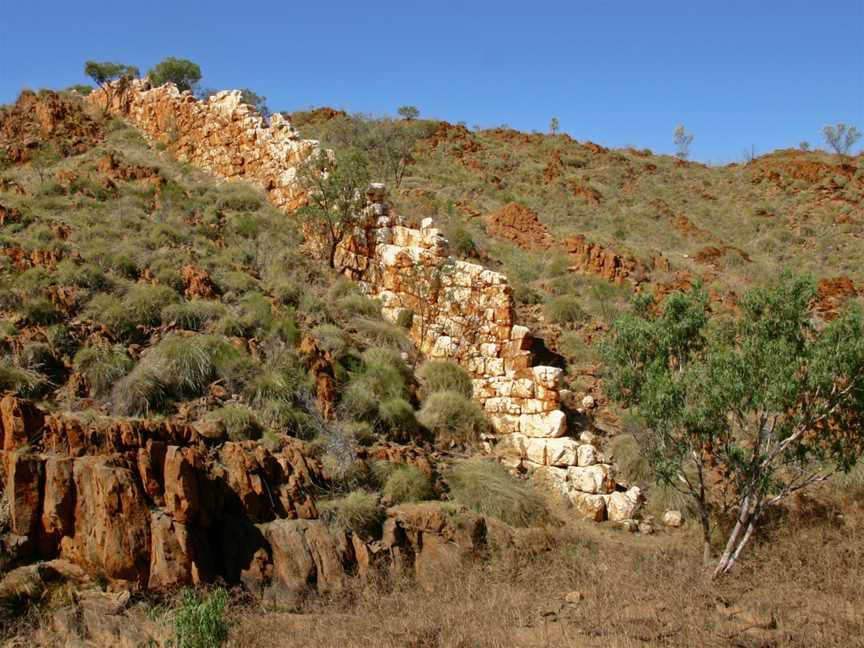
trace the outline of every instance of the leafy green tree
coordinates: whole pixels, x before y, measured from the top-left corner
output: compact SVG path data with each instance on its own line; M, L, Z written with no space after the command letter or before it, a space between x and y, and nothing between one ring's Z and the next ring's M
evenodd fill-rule
M835 125L825 125L822 130L823 138L828 146L838 155L846 155L852 147L861 137L861 132L853 125L848 125L844 123L839 123Z
M195 63L187 59L180 59L173 57L167 57L151 69L147 76L152 86L157 87L169 82L173 83L180 91L191 91L200 80L202 75L200 67Z
M335 256L337 248L361 217L361 212L365 205L365 192L370 180L367 159L355 149L335 155L335 161L323 153L309 157L300 167L298 177L308 192L308 204L299 210L299 215L324 245L330 267L335 269Z
M266 97L259 95L250 89L244 87L241 91L241 100L255 109L264 117L269 117L270 111L266 103Z
M39 177L41 184L44 184L48 169L60 160L61 156L56 147L50 143L41 143L31 155L31 163L32 167L36 172Z
M864 444L864 317L859 307L850 307L843 316L825 326L816 326L808 310L816 292L811 280L787 275L774 287L749 291L741 301L741 315L733 319L710 316L707 295L701 288L669 296L661 313L655 314L649 299L638 303L635 313L617 320L602 351L608 372L606 387L610 396L637 410L645 425L638 438L659 482L676 488L694 501L702 524L706 565L711 559L712 518L733 511L736 518L713 572L715 577L731 571L766 510L798 491L828 478L833 472L849 470L859 458Z
M100 62L89 60L85 62L84 73L92 79L104 91L106 98L105 111L110 106L110 102L115 93L113 82L124 79L130 79L139 76L139 70L136 66L113 62Z
M399 107L397 111L400 116L409 121L417 119L419 117L420 113L419 109L415 106L408 105Z
M550 130L552 134L557 134L559 130L560 126L560 125L559 121L557 117L553 117L550 121Z
M673 135L673 142L676 148L676 156L683 160L687 160L689 156L690 147L694 138L693 134L686 130L683 124L679 124L675 129Z

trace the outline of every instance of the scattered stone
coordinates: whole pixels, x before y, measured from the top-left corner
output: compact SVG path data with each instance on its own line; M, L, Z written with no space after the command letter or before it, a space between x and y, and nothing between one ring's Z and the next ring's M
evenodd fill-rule
M667 510L664 514L662 520L664 525L671 527L676 528L680 527L683 523L683 516L681 512L677 510Z
M638 530L641 534L645 535L649 535L654 533L654 528L652 524L646 521L638 522Z
M584 595L579 591L570 591L565 596L565 602L571 604L577 604L584 600Z

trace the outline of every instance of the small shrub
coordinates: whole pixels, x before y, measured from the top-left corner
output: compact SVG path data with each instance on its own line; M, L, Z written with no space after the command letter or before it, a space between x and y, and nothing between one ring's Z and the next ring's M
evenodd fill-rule
M40 394L50 387L50 383L44 375L33 369L22 367L15 363L10 355L4 353L0 358L0 390L7 390L25 397L31 397Z
M262 433L261 427L256 418L255 413L246 405L226 405L208 413L207 419L216 420L222 423L230 440L239 441L261 438Z
M376 300L370 299L364 295L355 293L346 295L336 300L333 309L336 316L343 319L352 319L356 317L371 318L379 316L381 311L381 304Z
M176 644L176 648L218 648L227 640L229 626L225 616L225 609L228 602L228 594L226 590L219 588L202 597L192 590L185 590L182 595L181 605L174 615L174 627Z
M407 441L416 435L418 429L418 425L415 413L413 408L407 400L400 398L392 398L381 402L379 409L379 415L382 421L387 427L391 438L402 441Z
M379 536L385 513L379 504L378 494L356 490L341 498L319 501L318 507L321 518L343 529L353 531L364 537L374 537Z
M478 253L478 248L470 232L460 225L452 229L449 233L449 239L450 247L457 256L464 257L476 257Z
M546 302L544 306L544 316L551 322L559 324L570 324L586 320L588 316L574 296L570 295L564 295L559 297L555 297Z
M414 314L414 310L405 308L400 310L397 316L397 320L396 324L401 328L408 330L410 330L413 324Z
M468 444L478 441L481 435L489 431L490 425L483 412L478 405L458 392L448 391L432 393L425 401L417 416L419 422L433 434L439 442L462 444Z
M393 349L384 347L372 347L363 352L361 373L363 378L369 385L375 395L382 400L392 398L403 398L407 396L407 383L412 379L412 373L399 352Z
M525 283L518 282L513 284L513 295L515 300L520 303L527 305L533 305L543 303L543 297L542 293L533 287Z
M378 346L385 346L400 350L407 350L411 348L411 344L402 328L385 321L376 319L366 319L360 318L351 321L351 323L358 333L364 340L368 344Z
M422 398L426 398L433 393L441 391L449 391L458 393L467 398L473 398L473 386L471 377L466 370L454 363L443 361L427 361L419 369L417 374L422 390Z
M411 465L401 465L392 470L386 480L383 487L383 494L390 498L394 503L406 503L433 499L435 495L430 479L418 467Z
M152 412L161 411L167 400L167 388L153 369L140 362L130 373L115 384L112 390L112 400L115 411L120 414L129 415L146 415Z
M527 526L541 522L548 516L543 500L526 485L508 474L500 464L486 459L469 459L456 462L447 475L451 495L455 501L466 506L479 514L495 517L513 526Z
M95 346L82 347L75 355L73 362L74 368L84 376L94 395L99 396L108 393L114 384L130 372L134 364L122 344L111 347Z
M322 324L312 329L311 334L317 341L319 348L335 357L341 356L347 348L347 343L341 328L332 324Z
M168 324L173 322L187 330L200 331L212 322L217 320L225 314L225 308L220 303L206 300L194 300L196 301L170 304L162 309L160 315L163 324Z
M60 314L49 298L37 297L28 301L24 306L24 313L29 323L44 325L56 322L60 319Z

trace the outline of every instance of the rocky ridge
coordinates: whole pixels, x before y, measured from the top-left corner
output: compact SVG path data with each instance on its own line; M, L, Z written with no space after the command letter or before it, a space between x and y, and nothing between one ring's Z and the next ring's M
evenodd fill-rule
M189 92L181 92L171 83L151 89L145 81L135 79L112 92L107 103L104 91L100 89L88 95L88 100L101 107L107 105L110 112L126 119L140 130L149 139L162 145L175 157L225 178L243 178L262 188L272 203L283 209L292 210L305 203L305 195L296 180L296 167L305 158L319 150L318 141L301 139L288 121L278 113L271 116L269 123L249 105L243 103L239 91L222 91L205 100L198 100Z

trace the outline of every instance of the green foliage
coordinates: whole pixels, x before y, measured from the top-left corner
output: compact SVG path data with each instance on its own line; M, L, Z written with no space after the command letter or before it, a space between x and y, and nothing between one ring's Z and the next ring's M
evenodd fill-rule
M544 305L544 316L551 322L558 324L571 324L584 321L589 317L581 306L577 298L572 295L563 295L558 297L554 297L548 300Z
M192 589L185 590L182 594L180 607L174 612L173 621L175 636L176 648L217 648L225 643L228 638L229 625L225 615L225 611L229 598L226 589L218 588L201 597Z
M473 386L470 374L457 364L445 361L427 361L417 370L417 376L422 390L421 394L424 399L435 392L446 391L455 392L469 399L473 397Z
M406 441L412 439L417 433L418 425L414 409L408 401L402 398L391 398L381 402L378 409L380 418L387 428L391 438L400 441Z
M184 302L166 305L161 311L160 316L163 324L175 323L182 328L192 331L199 331L216 321L225 314L225 307L218 302L200 299L189 302Z
M402 117L407 120L414 120L418 118L420 114L420 110L416 106L410 105L406 105L398 108L397 113Z
M435 495L429 477L414 465L401 465L390 470L382 490L383 494L396 504L433 499Z
M59 321L60 317L60 313L51 301L52 300L42 297L36 297L27 301L24 305L24 315L29 323L45 325Z
M606 388L608 395L636 408L646 427L639 439L659 481L690 495L700 511L706 548L711 538L709 511L735 505L740 514L714 574L728 573L766 508L794 492L825 478L827 469L849 470L857 461L864 435L864 316L857 306L821 329L815 327L807 309L816 293L811 280L785 275L775 286L750 290L741 301L741 316L730 320L710 317L707 297L703 289L669 295L662 313L656 315L645 301L638 303L634 314L618 319L602 353L608 370ZM738 495L734 502L726 502L704 482L709 469L717 466Z
M115 384L111 392L112 403L115 411L127 415L144 415L161 411L166 404L168 396L168 390L153 368L144 363L139 363L130 373Z
M477 257L478 253L478 247L471 234L463 225L458 225L450 230L448 239L452 250L456 255L465 258Z
M85 62L84 73L92 79L98 85L103 86L124 77L137 77L139 73L139 69L135 66L113 62L98 62L90 60Z
M324 245L326 257L331 268L335 267L335 255L338 245L354 227L365 204L365 192L371 178L366 160L358 151L347 151L336 156L335 166L327 155L321 154L311 156L301 165L298 176L300 181L310 193L310 203L298 210L298 214Z
M460 393L452 391L442 391L431 394L424 402L422 407L417 416L419 422L433 434L438 442L466 445L479 441L481 434L489 431L490 425L483 412L478 405Z
M266 117L271 113L266 103L266 97L262 96L247 88L241 89L241 100L252 107L262 115Z
M412 309L405 308L400 310L397 316L397 320L396 324L401 328L408 330L410 330L413 324L414 317L414 313Z
M108 393L115 383L128 374L134 364L123 345L116 345L112 347L102 346L84 346L74 355L73 367L84 376L94 395L99 396Z
M224 427L228 437L232 441L240 441L259 438L262 434L262 429L254 413L247 405L226 405L208 413L207 419L221 422Z
M377 494L356 490L343 497L329 500L321 500L317 504L321 518L343 529L353 531L364 537L373 537L380 536L380 532L384 519L384 512L379 503L379 498Z
M31 397L40 394L50 386L48 379L37 370L20 365L11 354L3 353L0 357L0 390L6 390L27 397Z
M173 57L167 57L155 66L148 72L147 77L154 88L169 82L173 83L180 91L191 91L201 78L201 69L197 64L187 59L180 59Z
M131 286L122 299L106 293L97 294L85 308L85 315L95 321L105 324L116 337L122 340L131 340L141 336L144 329L158 325L161 321L161 312L165 306L178 300L179 296L172 288L160 285L136 284Z
M453 499L480 514L495 517L513 526L527 526L544 521L548 516L543 500L527 486L509 475L501 465L493 461L479 458L457 461L446 475L450 488L450 493Z

